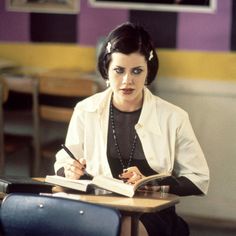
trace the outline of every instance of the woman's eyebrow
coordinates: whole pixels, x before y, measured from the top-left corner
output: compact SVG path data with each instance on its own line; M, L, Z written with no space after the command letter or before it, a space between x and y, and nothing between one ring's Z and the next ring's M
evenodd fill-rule
M131 69L137 69L144 68L144 66L136 66Z
M125 66L115 65L114 64L114 68L118 68L125 69L126 67ZM137 69L144 68L144 66L140 65L139 66L135 66L130 69Z
M124 68L124 67L120 65L116 65L114 66L119 67Z

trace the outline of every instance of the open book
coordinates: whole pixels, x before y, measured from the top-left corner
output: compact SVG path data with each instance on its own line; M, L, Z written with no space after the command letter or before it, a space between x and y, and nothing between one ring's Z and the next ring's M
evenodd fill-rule
M149 176L146 177L141 179L134 184L129 184L125 183L121 180L110 177L100 175L96 176L91 180L75 180L55 175L47 175L45 181L49 183L72 189L81 191L85 192L89 190L89 188L97 187L100 188L129 197L133 197L137 189L151 181L155 181L156 185L160 181L164 180L168 178L175 178L170 175L171 174L164 173L160 173L162 174L157 174Z

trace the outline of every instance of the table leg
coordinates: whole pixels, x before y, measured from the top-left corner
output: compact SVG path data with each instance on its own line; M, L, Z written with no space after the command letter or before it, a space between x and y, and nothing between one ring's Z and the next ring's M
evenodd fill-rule
M131 236L138 236L139 234L139 219L141 215L142 214L137 213L136 214L132 214L131 217Z

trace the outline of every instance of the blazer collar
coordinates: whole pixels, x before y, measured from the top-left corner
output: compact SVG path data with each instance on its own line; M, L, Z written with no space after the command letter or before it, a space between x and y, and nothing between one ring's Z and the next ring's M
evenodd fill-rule
M152 94L149 89L145 87L144 90L144 98L143 105L140 117L136 126L138 128L143 127L150 132L154 133L161 136L161 132L159 119L157 101L158 103L157 97ZM86 111L90 112L94 112L96 111L104 118L105 115L109 109L109 106L112 94L112 90L109 88L104 91L100 93L94 95L90 101L90 99L86 101L86 99L82 104L82 108Z
M144 89L144 98L143 105L141 113L137 126L140 127L145 127L146 130L157 135L161 135L160 123L159 121L157 101L157 97L152 94L149 89L145 88Z
M89 98L84 100L82 103L78 103L79 108L85 110L83 111L92 112L98 111L99 114L101 114L108 105L109 103L110 105L111 94L112 96L112 90L109 88L104 91L96 94Z

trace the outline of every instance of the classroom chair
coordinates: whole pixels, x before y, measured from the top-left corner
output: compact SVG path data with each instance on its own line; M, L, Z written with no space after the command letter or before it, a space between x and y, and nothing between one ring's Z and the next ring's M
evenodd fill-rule
M1 106L0 122L1 126L1 143L2 147L0 153L1 151L0 173L3 174L5 173L5 158L19 152L25 148L27 148L29 152L29 169L30 175L34 175L35 171L35 162L38 158L39 153L37 149L36 142L36 138L38 133L36 130L38 127L37 115L38 93L38 89L37 84L34 79L30 78L24 78L21 82L21 78L16 79L12 79L6 80L3 76L0 79L9 92L6 101L6 95L4 102L8 102L10 98L10 92L12 92L19 95L24 94L24 95L29 94L31 106L26 108L18 109L13 108L7 109L3 108L3 101L2 99ZM11 102L15 103L18 101L13 101Z
M4 144L4 126L3 109L3 105L6 100L7 100L8 94L8 89L4 81L0 76L0 173L2 174L4 172L5 162Z
M9 195L2 201L1 212L2 233L6 236L59 236L107 236L117 236L120 234L121 220L121 216L119 211L115 209L103 206L85 202L63 198L33 194L15 194L17 193Z
M37 80L39 84L39 124L37 144L40 151L41 160L46 160L48 166L48 161L52 160L55 161L55 155L58 150L61 149L61 144L65 142L65 137L69 122L75 106L77 102L92 95L98 91L99 87L96 81L78 72L74 71L55 70L47 73L42 74L37 76ZM41 131L44 129L44 132Z

